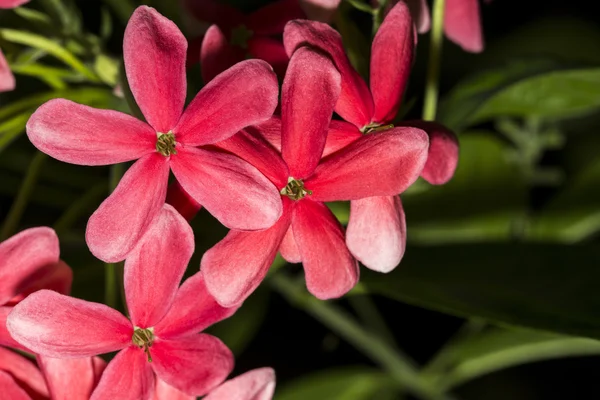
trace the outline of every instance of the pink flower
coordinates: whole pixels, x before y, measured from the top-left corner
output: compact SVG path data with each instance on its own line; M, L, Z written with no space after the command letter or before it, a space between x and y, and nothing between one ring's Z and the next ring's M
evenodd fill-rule
M124 277L125 295L131 320L105 305L72 298L47 290L35 292L17 305L9 315L7 323L8 330L15 340L43 356L61 358L87 357L120 350L107 367L91 399L149 399L153 392L155 376L187 394L196 396L203 395L223 381L233 368L233 355L220 340L210 335L197 333L214 323L231 315L236 310L221 308L207 292L200 272L179 285L194 248L193 233L186 221L169 204L165 206L138 245L126 260Z
M0 9L6 9L15 8L29 2L31 0L0 0Z
M203 400L271 400L275 389L275 371L271 368L262 368L247 372L237 377L227 381L207 395Z
M282 119L280 124L274 119L255 128L249 128L217 145L251 162L280 189L284 204L283 215L275 225L267 230L251 232L232 231L219 243L203 255L201 266L208 289L222 306L238 305L257 287L266 274L278 250L290 262L303 262L308 290L321 300L340 297L351 289L358 281L358 266L345 244L343 228L324 203L329 201L352 200L375 196L388 196L401 192L418 178L426 159L428 143L427 136L422 130L413 128L398 128L376 135L365 135L339 151L322 158L332 113L340 92L340 75L329 58L304 46L292 55L282 89ZM265 135L281 137L281 154L265 140Z
M407 126L394 128L392 123L400 106L402 95L406 87L413 58L413 24L409 10L405 3L400 2L389 12L373 40L370 73L370 88L352 67L345 53L340 35L326 24L301 20L292 21L285 27L284 42L289 55L308 44L318 48L330 55L341 74L342 81L340 97L334 110L348 122L334 121L329 132L325 155L336 151L367 136L402 135ZM352 254L368 268L381 272L389 272L397 266L404 254L406 239L406 228L405 217L400 198L394 195L402 192L407 185L389 197L373 196L369 198L352 199L346 242ZM458 160L458 146L454 134L438 124L418 122L405 124L413 127L426 129L430 137L429 153L422 177L435 184L444 183L452 177ZM396 174L413 173L413 169L406 170L403 164ZM365 165L366 170L375 167Z
M26 229L14 236L0 243L0 345L18 348L22 350L28 350L14 341L6 329L6 319L12 308L28 295L40 289L48 289L67 294L70 290L72 279L72 271L65 263L59 260L59 244L57 235L52 229L44 227Z
M54 99L41 106L32 116L27 125L27 135L37 148L59 160L82 165L106 165L138 159L125 174L115 191L101 205L88 222L86 240L93 254L104 261L115 262L124 259L140 239L165 202L168 178L170 169L184 189L226 226L238 229L255 230L271 226L281 216L282 206L276 188L252 166L236 157L199 146L207 145L225 139L245 127L265 120L271 116L277 104L278 90L277 80L271 68L264 61L252 60L241 62L218 76L200 91L183 113L186 91L185 58L187 43L177 26L151 8L143 6L134 12L126 29L124 41L125 68L131 89L148 123L116 111L96 109L61 99Z

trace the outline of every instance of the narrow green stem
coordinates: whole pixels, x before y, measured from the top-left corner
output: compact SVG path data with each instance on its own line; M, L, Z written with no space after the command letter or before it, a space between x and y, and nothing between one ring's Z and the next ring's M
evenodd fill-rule
M116 14L123 24L127 24L130 17L134 10L134 7L130 0L103 0Z
M119 283L117 272L118 264L107 263L105 266L105 302L109 307L116 308L117 304L117 300ZM116 164L111 167L109 183L109 191L112 192L118 184L124 172L124 164Z
M19 222L26 207L30 197L35 187L41 169L47 157L44 153L38 152L33 158L26 172L24 179L13 203L10 209L0 232L0 241L5 239L15 232L18 227Z
M365 354L388 371L398 384L403 388L422 399L430 400L447 398L437 392L424 381L420 377L413 361L375 334L364 329L346 312L329 302L321 301L307 294L300 285L281 273L271 276L270 283L279 292L293 305L304 310Z
M375 303L367 293L366 295L350 296L347 298L350 305L355 311L365 327L369 327L369 329L376 333L392 347L396 348L394 336L388 328L386 323L383 317L377 308Z
M429 59L423 113L423 120L433 121L436 118L439 92L439 81L441 58L443 43L443 27L445 0L435 0L432 13L432 22L429 55Z
M382 23L385 17L385 10L387 6L389 0L379 0L378 2L378 6L373 11L373 15L372 36L374 37Z

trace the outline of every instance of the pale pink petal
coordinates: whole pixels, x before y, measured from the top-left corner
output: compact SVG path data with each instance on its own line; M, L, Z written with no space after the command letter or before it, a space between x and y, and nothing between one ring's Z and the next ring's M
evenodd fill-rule
M292 177L303 179L311 174L321 159L333 110L340 93L340 75L329 58L306 47L302 47L293 53L282 87L282 155L288 166Z
M284 77L289 62L289 58L286 52L281 39L263 36L257 36L248 40L248 54L254 58L262 59L267 62L272 66L275 73L280 77Z
M97 377L94 365L94 359L91 357L71 359L62 359L40 356L38 356L38 364L43 372L50 391L50 398L53 400L89 400L97 381Z
M182 392L158 378L155 378L155 392L153 400L196 400L196 396L191 396L186 394Z
M28 349L20 344L14 340L8 331L6 326L6 322L9 314L12 311L13 307L2 306L0 309L0 346L4 346L18 349L26 351L30 351Z
M294 237L293 230L292 226L290 226L287 231L280 245L279 250L281 255L287 262L292 263L300 263L302 260L299 248L296 241Z
M31 398L24 389L19 386L7 372L0 370L0 391L5 398L13 400L31 400Z
M447 128L440 124L434 122L422 121L406 121L401 125L415 127L424 130L429 136L429 148L427 161L421 175L425 180L434 185L439 185L447 183L453 176L457 166L459 157L459 145L458 140L455 134Z
M171 21L160 14L155 9L145 6L140 6L133 13L125 30L123 46L124 63L129 85L138 105L148 122L157 132L166 133L174 128L182 113L186 96L186 67L187 41L176 25Z
M400 106L403 94L407 85L413 59L413 50L414 42L413 23L408 6L401 0L385 18L373 40L370 69L370 85L375 107L372 122L388 123L393 120Z
M194 250L194 235L191 227L181 215L171 206L165 205L158 215L153 221L139 243L126 259L124 269L124 287L130 318L134 326L145 328L152 327L162 319L170 308L175 298L181 280Z
M275 371L271 368L260 368L245 373L227 381L209 394L203 400L271 400L275 390Z
M477 53L483 51L484 44L478 0L446 0L445 6L444 23L444 30L447 37L452 41L459 45L466 51Z
M115 111L98 109L83 105L64 99L53 99L39 107L30 118L26 128L27 134L32 144L41 151L61 161L81 165L108 165L137 159L145 155L156 151L156 134L150 126L139 120L126 114Z
M332 19L341 1L342 0L300 0L300 5L309 19L326 23L329 23Z
M245 54L242 48L231 45L226 37L217 25L212 25L206 32L202 41L200 56L201 69L203 81L206 83L210 82L213 78L237 63L245 59Z
M0 8L8 9L17 7L21 5L29 2L31 0L0 0Z
M219 0L183 0L183 4L186 11L190 12L195 19L219 25L223 29L227 31L244 22L244 16L240 11L235 8L223 3Z
M247 16L245 22L246 26L256 35L260 35L264 36L271 35L281 35L287 22L291 20L306 18L298 0L277 0L264 6Z
M224 381L232 370L234 365L233 354L218 338L205 334L199 334L175 340L157 340L152 347L153 362L152 367L158 377L170 385L187 394L198 396L202 396Z
M426 0L404 0L408 4L409 8L417 29L418 33L423 33L427 32L430 28L431 23L430 12L429 7Z
M419 176L426 162L429 143L426 132L416 128L400 127L383 132L370 134L365 136L339 151L330 155L321 162L311 177L304 182L307 189L313 191L311 199L321 201L330 201L353 200L367 197L396 195L407 189Z
M106 262L115 262L123 260L139 241L150 224L159 212L165 201L169 174L169 159L156 152L143 157L132 165L124 175L114 191L91 216L88 222L86 233L86 241L92 253L98 258Z
M346 242L351 253L365 266L376 271L386 273L391 271L401 262L406 246L406 224L404 211L399 196L390 196L386 197L372 197L351 201L350 217L346 234Z
M358 262L351 255L345 243L342 227L329 209L322 203L305 199L299 201L294 211L292 223L295 238L301 255L306 277L306 284L309 291L316 297L323 300L341 297L357 284L359 276Z
M111 352L125 347L131 340L133 332L131 324L126 318L117 311L102 304L89 302L65 296L49 290L41 290L31 295L13 308L12 312L8 315L7 326L8 330L15 340L39 354L51 357L70 358L84 357Z
M336 120L332 120L329 126L325 148L323 152L323 158L334 152L339 150L362 137L363 135L357 127L345 121Z
M0 305L4 305L32 283L31 278L39 274L42 269L58 262L59 252L58 238L52 228L40 227L25 230L0 243Z
M201 209L201 205L188 194L181 186L179 182L175 181L169 185L166 198L166 203L172 205L187 221L191 221Z
M360 128L371 122L374 108L372 97L367 85L357 72L352 67L345 53L340 34L328 25L323 23L305 20L293 20L287 24L284 33L284 44L289 57L300 47L307 45L320 49L330 56L341 74L341 92L335 110L342 118Z
M147 362L147 358L143 351L135 347L131 346L119 352L108 365L90 399L91 400L104 400L108 399L129 400L151 400L154 392L154 383L155 377L151 367L152 364Z
M282 216L274 226L265 230L249 232L231 230L226 237L206 252L202 258L201 265L201 270L204 274L208 290L222 306L229 307L240 305L259 285L267 274L269 268L273 262L285 234L290 225L292 202L288 199L284 199L284 211Z
M261 60L246 60L237 64L218 75L201 90L187 108L184 114L174 130L178 140L189 146L195 146L209 144L224 140L244 128L264 121L271 117L277 105L278 99L278 88L277 79L271 67L265 62Z
M8 374L12 380L34 399L49 396L49 392L42 374L34 363L22 356L10 350L0 347L0 373L4 372ZM3 386L0 382L0 396L6 396L6 392L3 390ZM2 397L3 399L12 400L12 398Z
M171 168L184 189L224 225L232 229L254 230L265 229L273 225L279 218L282 212L281 197L277 188L263 175L256 168L239 158L232 155L210 150L185 147L171 160Z
M155 327L155 333L162 338L171 339L192 334L198 333L217 322L227 318L237 311L237 307L225 308L219 305L211 294L207 290L202 272L198 272L186 280L180 288L178 292L171 308L164 319Z
M0 92L10 91L14 90L16 85L15 78L1 49L0 50ZM0 9L2 6L0 3Z

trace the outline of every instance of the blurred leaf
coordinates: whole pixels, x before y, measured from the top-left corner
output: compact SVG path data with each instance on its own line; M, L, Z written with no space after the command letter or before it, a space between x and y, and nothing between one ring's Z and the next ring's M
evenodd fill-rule
M117 84L119 73L119 64L116 60L109 57L103 54L99 54L96 58L94 66L94 70L101 80L112 87L113 87Z
M480 243L429 247L409 247L399 268L388 274L379 274L363 269L361 273L361 282L368 292L376 293L405 302L463 317L479 317L498 324L506 324L595 338L600 338L600 298L597 294L597 284L600 280L600 249L597 245L517 244L490 244Z
M336 217L341 224L344 225L348 224L350 211L350 202L343 202L335 202L325 203L328 207Z
M12 117L0 123L0 153L21 134L24 130L31 113L29 112L25 112Z
M343 2L335 15L335 24L342 37L344 46L349 59L352 65L359 73L363 78L367 77L369 72L370 48L370 42L360 30L351 18L347 15L351 9ZM367 7L372 11L369 5L363 4Z
M373 368L355 367L342 368L323 370L300 378L290 383L283 385L276 390L274 400L364 400L383 399L384 394L397 391L394 381L387 375Z

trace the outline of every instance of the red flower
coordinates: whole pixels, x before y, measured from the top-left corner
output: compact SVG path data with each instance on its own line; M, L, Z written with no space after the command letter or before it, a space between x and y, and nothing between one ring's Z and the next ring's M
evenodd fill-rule
M60 358L79 358L121 350L106 368L91 399L149 399L153 392L155 375L177 389L193 396L203 395L223 381L233 368L233 355L221 341L210 335L197 333L216 322L231 315L236 310L221 308L206 291L202 275L198 273L179 285L194 248L193 233L186 221L169 204L165 206L138 245L126 260L124 278L125 294L131 321L116 311L102 304L88 302L45 290L33 293L15 307L8 317L7 328L15 340L41 355Z
M182 34L174 24L149 7L139 7L132 16L125 32L124 45L125 68L131 89L148 123L116 111L96 109L61 99L52 100L41 106L32 116L27 125L27 133L32 143L40 150L62 161L83 165L106 165L138 159L126 173L112 195L104 201L88 222L86 239L92 253L104 261L115 262L124 259L133 248L165 202L168 177L171 169L184 189L225 225L232 228L252 230L270 227L281 215L282 206L276 189L255 168L236 157L201 147L227 138L244 127L263 121L271 116L277 104L278 90L277 80L271 68L264 61L252 60L241 62L218 76L200 91L183 113L186 91L185 56L187 44Z
M227 381L207 395L203 400L271 400L275 389L275 371L271 368L260 368L245 373L232 379Z
M340 35L326 24L301 20L292 21L285 27L284 42L288 53L292 54L304 45L310 45L320 49L331 56L342 77L342 90L334 111L348 122L334 121L329 133L325 154L335 151L361 139L363 136L400 135L410 126L425 129L430 136L429 155L421 176L435 184L442 184L452 177L458 160L458 146L454 135L437 123L409 122L403 127L393 127L392 123L400 106L402 95L406 87L413 58L413 24L409 10L405 3L400 2L389 12L373 40L370 73L370 88L352 67L345 53ZM352 254L366 266L380 272L389 272L397 266L404 254L406 239L406 222L400 198L396 196L387 198L374 197L352 200L346 241ZM398 169L398 175L406 172L402 169ZM364 166L372 170L375 166Z
M343 229L324 203L328 201L352 200L375 196L388 196L401 192L416 180L425 162L428 143L426 134L419 129L401 128L380 134L364 136L339 151L322 158L332 113L340 92L340 75L329 58L304 46L293 54L282 88L282 119L280 124L274 119L254 129L247 129L218 145L252 163L280 189L284 204L283 215L273 227L264 231L246 232L232 230L223 240L203 255L201 268L204 273L208 289L223 306L239 304L256 288L264 277L278 250L290 262L303 262L308 290L320 299L338 298L352 288L358 280L358 266L345 244ZM281 154L265 140L264 135L281 137Z

